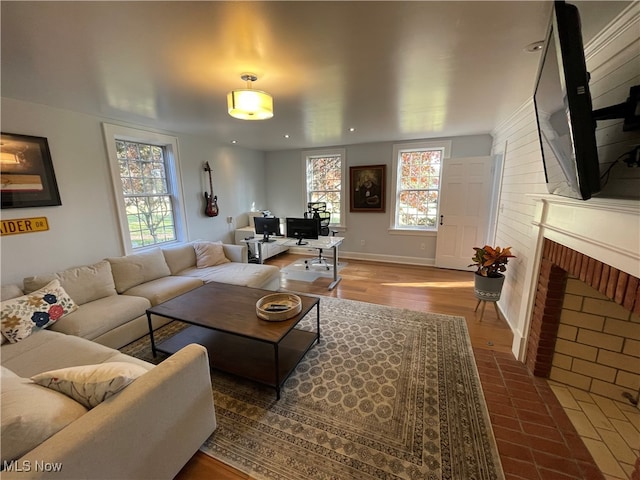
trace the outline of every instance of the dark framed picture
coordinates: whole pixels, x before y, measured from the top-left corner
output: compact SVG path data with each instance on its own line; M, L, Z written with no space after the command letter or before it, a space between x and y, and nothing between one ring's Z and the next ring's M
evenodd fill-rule
M350 167L350 212L385 212L385 184L386 165L373 165L369 166L358 166Z
M47 139L43 137L39 137L7 133L1 134L0 149L0 192L2 209L9 208L52 206L62 205L58 189Z

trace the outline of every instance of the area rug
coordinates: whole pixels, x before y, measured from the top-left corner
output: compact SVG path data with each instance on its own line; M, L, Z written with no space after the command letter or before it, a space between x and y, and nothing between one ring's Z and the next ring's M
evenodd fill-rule
M504 478L464 318L413 311L321 296L321 343L311 349L285 384L279 402L273 389L214 371L212 375L213 391L218 427L201 448L203 452L259 480L309 480L450 479L471 480ZM126 353L152 361L148 339L144 338L122 349ZM174 321L160 330L157 339L171 335L183 326ZM301 325L311 330L315 322L305 319Z
M283 279L308 282L312 282L320 278L333 278L333 258L326 258L330 268L328 270L325 265L317 263L309 264L309 268L305 268L308 266L304 263L304 259L297 260L286 266L281 269L281 275ZM348 263L338 261L338 271L342 270ZM310 260L317 257L310 257L306 260Z

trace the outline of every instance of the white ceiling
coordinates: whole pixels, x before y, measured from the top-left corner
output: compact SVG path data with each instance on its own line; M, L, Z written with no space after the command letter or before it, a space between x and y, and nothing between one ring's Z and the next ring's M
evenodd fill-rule
M209 135L222 142L237 140L239 146L264 150L273 150L488 133L532 96L540 54L524 52L525 46L544 37L551 8L551 2L416 1L268 2L1 2L1 95L175 132ZM273 94L275 117L265 121L242 121L231 118L226 111L227 91L245 86L239 75L251 71L260 77L253 87ZM585 43L630 2L578 2L583 21Z

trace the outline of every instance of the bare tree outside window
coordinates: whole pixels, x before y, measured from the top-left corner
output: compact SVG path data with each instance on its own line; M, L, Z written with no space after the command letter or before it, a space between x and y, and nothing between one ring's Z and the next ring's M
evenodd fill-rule
M166 153L164 148L156 145L116 140L116 150L128 225L132 247L137 248L176 240L173 201L167 177Z

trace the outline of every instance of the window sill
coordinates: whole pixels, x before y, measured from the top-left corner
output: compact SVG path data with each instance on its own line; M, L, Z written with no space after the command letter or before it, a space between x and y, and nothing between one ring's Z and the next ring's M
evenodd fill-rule
M389 228L387 232L391 235L396 235L417 236L437 236L437 230L408 229Z

